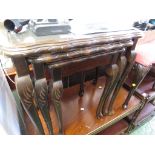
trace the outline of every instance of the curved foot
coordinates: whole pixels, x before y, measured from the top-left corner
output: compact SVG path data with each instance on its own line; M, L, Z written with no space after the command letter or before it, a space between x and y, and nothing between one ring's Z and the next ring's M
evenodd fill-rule
M108 115L108 111L106 110L105 110L102 112L103 116L107 116Z
M101 119L103 116L104 115L100 114L96 116L97 119Z
M97 111L96 112L96 117L97 119L101 119L103 116L100 108L98 107Z
M110 116L114 115L116 113L113 111L111 111L107 114Z
M128 108L128 105L124 104L123 105L122 107L124 110Z

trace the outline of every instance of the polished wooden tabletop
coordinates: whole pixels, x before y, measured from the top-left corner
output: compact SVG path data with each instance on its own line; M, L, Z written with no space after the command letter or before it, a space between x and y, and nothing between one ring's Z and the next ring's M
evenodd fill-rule
M37 36L32 32L28 29L23 32L16 34L13 32L8 33L5 29L3 25L1 23L0 30L1 37L0 46L1 50L3 50L4 54L9 56L20 55L29 55L33 53L33 54L49 52L62 51L68 50L72 48L89 46L91 45L102 44L107 42L111 42L119 40L124 40L136 37L140 37L142 36L142 32L132 27L126 27L122 28L116 27L107 27L101 24L100 26L94 24L93 26L87 25L86 24L84 34L83 31L74 30L70 32L72 33L61 35L52 35L39 37Z

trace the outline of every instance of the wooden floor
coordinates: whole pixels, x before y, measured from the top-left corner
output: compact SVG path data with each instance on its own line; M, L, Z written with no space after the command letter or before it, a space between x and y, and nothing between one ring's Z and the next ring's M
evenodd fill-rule
M118 95L114 104L114 111L115 111L114 115L110 116L105 116L101 119L97 119L96 116L96 109L99 102L100 97L103 91L105 79L101 78L100 80L99 78L97 85L94 86L91 81L85 83L85 92L83 97L79 97L78 94L79 89L79 85L78 85L65 89L63 95L62 99L63 103L62 104L63 118L64 134L69 135L74 135L96 134L98 133L104 129L117 122L131 113L139 108L140 104L139 103L139 99L133 96L130 100L128 109L123 111L122 106L122 105L128 93L126 89L122 88ZM57 123L55 113L53 107L51 105L50 112L54 129L54 133L57 134L58 132ZM29 119L26 119L26 124L27 122L28 129L27 129L29 134L36 134L36 132L33 127ZM43 119L41 115L40 115L46 134L48 134L47 128Z

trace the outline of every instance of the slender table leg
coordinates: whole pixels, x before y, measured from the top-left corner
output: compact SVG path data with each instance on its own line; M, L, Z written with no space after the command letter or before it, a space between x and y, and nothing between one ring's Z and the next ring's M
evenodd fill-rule
M150 70L150 66L148 67L146 67L140 64L136 64L135 67L135 71L136 75L132 83L132 85L130 89L129 93L123 105L123 109L127 109L128 105L128 103L131 97L134 93L137 88L143 80L149 71Z
M85 76L85 72L82 72L81 75L80 88L79 93L79 95L81 98L84 94L84 86Z
M63 134L63 129L62 114L61 104L62 104L61 98L63 93L63 89L62 76L62 72L61 68L52 68L52 66L49 66L51 77L52 77L51 82L51 96L52 102L53 102L57 117L58 121L59 129L59 134Z
M23 106L23 107L30 118L35 127L37 128L39 133L42 134L44 134L44 131L35 106L34 101L34 89L31 78L30 78L28 66L26 61L25 58L21 57L15 57L17 58L12 58L12 60L16 69L17 73L17 75L15 79L17 91L20 98L21 102Z
M105 103L107 97L108 97L110 90L111 92L111 87L115 79L118 72L118 66L115 64L112 65L108 66L105 71L106 72L106 76L107 76L104 90L100 99L99 105L98 105L96 113L97 118L99 118L103 116L101 115L105 115L106 111L103 110L106 108L106 104Z
M124 71L122 68L122 72L123 72L121 76L120 77L119 81L118 81L116 86L114 87L116 87L114 91L111 99L110 104L113 105L113 103L115 100L119 92L119 91L126 79L128 74L131 70L134 64L135 57L136 55L135 51L131 51L127 52L127 62L125 66L125 68L123 65Z
M120 78L122 75L124 70L127 63L127 60L125 56L120 56L119 58L118 56L117 64L119 68L119 71L116 78L114 83L112 87L112 90L115 90L117 84L120 79ZM108 115L110 115L114 114L113 107L115 97L116 96L112 95L109 105L108 110Z
M132 47L128 47L126 51L126 53L127 63L121 76L119 81L118 82L114 91L113 94L111 101L111 103L112 105L115 100L119 92L119 91L121 88L126 79L134 64L136 56L136 54L135 50L134 50L138 40L137 38L133 40L134 43Z
M93 81L94 86L96 84L98 80L99 68L100 67L96 67L95 70L95 77Z
M35 98L41 112L47 125L49 132L49 134L53 134L53 129L51 120L50 115L49 109L48 96L48 87L44 72L44 64L38 63L40 64L33 64L33 68L35 81L35 96L36 94Z
M115 64L113 64L112 67L112 75L111 73L112 77L112 81L107 91L107 93L105 97L102 102L103 102L102 113L103 115L107 115L108 113L108 100L111 95L111 94L113 91L113 85L115 84L116 78L117 78L119 69L117 65Z

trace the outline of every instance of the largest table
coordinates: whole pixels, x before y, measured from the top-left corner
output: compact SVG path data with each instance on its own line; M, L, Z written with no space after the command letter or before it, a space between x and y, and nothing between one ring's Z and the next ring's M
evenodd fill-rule
M61 100L63 93L63 85L62 80L63 74L72 74L81 71L82 73L91 68L98 67L98 61L104 61L107 56L111 58L105 63L105 71L106 80L104 89L99 98L96 108L96 117L93 113L93 117L101 118L107 115L114 115L114 110L113 105L118 93L128 74L134 65L135 55L134 49L137 42L138 38L142 36L141 32L138 30L133 28L123 29L114 29L106 28L105 30L99 33L92 32L94 33L80 35L78 34L73 34L41 37L37 37L29 31L22 34L14 35L6 35L6 31L3 29L0 31L4 34L3 43L1 41L1 49L5 55L11 58L16 69L17 75L15 79L16 87L19 96L22 104L25 110L41 135L45 133L37 110L39 109L45 121L50 134L53 134L53 127L50 115L50 103L52 102L54 106L58 122L59 134L63 134L64 132L63 126L62 109L61 105L63 104ZM82 96L84 92L84 87L83 85L84 79L81 77L80 94ZM31 63L33 70L33 74L30 74L29 66ZM68 68L72 68L70 73L66 71ZM46 78L47 72L50 74L50 78ZM73 109L66 109L69 111ZM96 78L95 77L97 83L97 76ZM80 67L75 67L80 65ZM83 64L87 63L87 65Z

